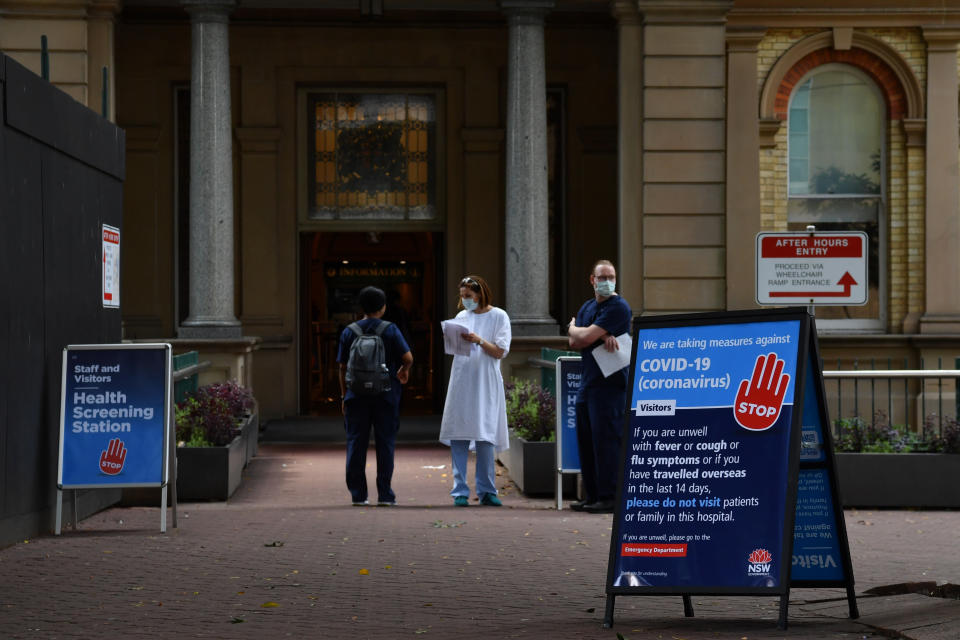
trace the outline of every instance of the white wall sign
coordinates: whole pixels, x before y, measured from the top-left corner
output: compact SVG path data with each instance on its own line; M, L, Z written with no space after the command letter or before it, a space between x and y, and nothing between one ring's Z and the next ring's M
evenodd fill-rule
M868 294L868 273L867 262L868 238L865 232L805 232L787 233L758 233L756 239L756 302L761 305L866 305Z
M102 225L102 302L104 308L119 308L120 304L120 229L107 225Z

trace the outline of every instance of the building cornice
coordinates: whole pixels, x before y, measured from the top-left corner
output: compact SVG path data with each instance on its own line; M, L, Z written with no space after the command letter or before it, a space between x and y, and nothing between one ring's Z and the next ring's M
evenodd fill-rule
M645 23L694 24L717 24L726 22L728 13L733 4L733 0L644 0L640 8Z
M787 6L783 3L778 6L752 6L744 7L742 3L735 3L728 15L728 22L732 25L761 24L769 28L818 27L838 27L842 26L863 28L876 27L920 27L931 24L947 24L960 25L960 6L952 8L940 7L916 7L906 0L898 6L890 7L865 6L855 7L809 7Z
M121 0L0 0L0 17L11 18L57 19L114 18L120 13L122 6Z
M637 0L611 0L610 5L611 14L615 17L620 25L637 25L641 23L641 16L637 4Z
M752 27L744 26L742 27L728 27L725 33L728 52L738 52L753 53L757 52L759 44L762 40L766 33L766 29L759 27Z

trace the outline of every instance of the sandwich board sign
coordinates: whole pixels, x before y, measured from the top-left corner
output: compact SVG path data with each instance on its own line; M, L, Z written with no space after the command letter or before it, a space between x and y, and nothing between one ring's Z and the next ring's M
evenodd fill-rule
M620 471L606 583L607 602L604 626L612 626L615 598L619 595L682 595L685 614L692 617L691 594L771 596L780 597L780 628L786 628L790 587L846 587L851 617L857 617L853 575L834 466L813 318L801 308L679 315L635 319L630 390L622 437Z
M868 266L867 253L869 245L867 234L863 232L828 232L807 231L780 233L759 233L756 237L756 302L761 305L866 305L868 290Z
M173 434L172 423L171 345L164 343L151 344L107 344L69 345L63 349L56 517L56 534L60 533L63 490L135 487L161 487L161 532L166 530L166 509ZM74 522L76 518L76 493L74 493Z
M580 461L576 430L576 399L580 386L580 378L582 369L580 356L559 356L556 361L555 391L556 407L556 454L557 486L556 497L558 510L562 510L563 473L580 473Z

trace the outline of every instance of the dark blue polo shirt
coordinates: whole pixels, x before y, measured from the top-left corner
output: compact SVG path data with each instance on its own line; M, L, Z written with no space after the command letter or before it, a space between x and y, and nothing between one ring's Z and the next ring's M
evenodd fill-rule
M628 303L620 295L614 295L598 303L595 297L585 302L578 312L576 318L576 327L599 326L615 337L629 332L632 312ZM609 387L626 390L629 366L605 378L594 358L592 350L603 343L601 339L593 344L581 350L582 364L581 382L576 402L585 402L585 390L589 388Z
M410 350L408 345L396 324L391 323L381 334L386 356L386 363L391 375L391 391L383 395L391 404L398 405L402 394L401 384L396 375L402 363L402 356ZM347 364L352 343L357 336L349 327L344 329L340 337L337 358L338 363ZM357 322L363 332L373 334L379 324L384 321L377 318L365 318ZM350 401L354 396L349 387L346 392L345 399Z

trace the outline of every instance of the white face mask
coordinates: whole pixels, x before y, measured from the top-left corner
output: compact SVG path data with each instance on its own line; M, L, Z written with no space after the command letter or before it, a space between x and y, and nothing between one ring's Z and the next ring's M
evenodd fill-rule
M478 305L477 301L472 298L461 298L462 306L468 311L474 311Z
M605 297L609 296L613 294L615 290L615 281L611 280L605 280L601 281L597 281L595 289L598 295Z

